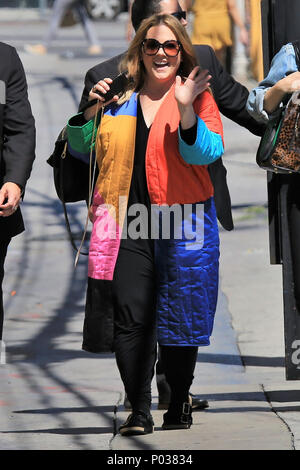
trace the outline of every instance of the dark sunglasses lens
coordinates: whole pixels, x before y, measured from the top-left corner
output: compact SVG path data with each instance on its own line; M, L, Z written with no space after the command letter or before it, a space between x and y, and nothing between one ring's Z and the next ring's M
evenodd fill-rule
M146 55L156 55L158 52L161 46L162 46L164 51L166 55L170 57L174 57L178 55L180 48L180 44L176 41L166 41L166 42L162 44L157 41L158 40L152 39L145 39L142 44L143 44L143 50Z
M186 11L178 11L180 12L176 12L172 13L172 17L173 16L179 20L180 21L182 19L186 20Z
M153 55L151 54L155 55L159 49L160 45L160 44L157 40L153 39L147 39L149 40L145 40L143 44L144 51L146 54Z
M175 56L178 54L180 47L178 43L174 41L168 41L164 43L163 48L166 54L167 55L173 57L171 56Z

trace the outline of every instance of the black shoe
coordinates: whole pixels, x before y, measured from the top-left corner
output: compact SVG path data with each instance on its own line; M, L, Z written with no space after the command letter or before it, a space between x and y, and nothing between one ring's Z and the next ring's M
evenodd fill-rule
M119 431L122 436L143 435L153 433L154 425L153 419L151 415L147 415L141 412L132 412L128 417L124 424L120 426Z
M192 406L188 403L183 403L182 409L177 412L172 412L168 411L168 412L164 414L163 418L164 418L162 429L166 430L187 429L191 428L192 422Z
M158 409L168 409L171 397L171 390L169 385L167 382L164 374L156 374L157 387L158 391ZM208 400L202 400L195 395L190 393L190 400L192 400L192 407L194 411L204 409L209 407ZM126 409L130 409L125 406L125 399L124 401L124 405Z
M195 395L194 395L190 393L189 395L191 400L191 404L193 411L202 410L209 407L209 404L207 400L202 400ZM159 396L158 407L156 408L161 409L168 409L169 403L169 401L166 401L165 397L160 395ZM124 405L125 407L125 402Z
M209 404L207 400L202 400L195 395L194 395L190 393L191 394L189 394L192 400L192 407L193 411L200 410L204 409L209 407Z

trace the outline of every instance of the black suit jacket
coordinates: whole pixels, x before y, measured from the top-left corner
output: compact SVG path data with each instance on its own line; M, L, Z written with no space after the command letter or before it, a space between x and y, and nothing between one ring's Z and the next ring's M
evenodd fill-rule
M8 45L0 42L0 188L6 182L12 182L21 186L24 190L31 171L33 161L35 157L35 125L27 95L27 84L23 66L15 49ZM23 219L19 208L14 214L8 217L0 217L0 240L11 238L24 230Z
M249 93L247 89L227 73L218 61L212 48L205 45L194 46L199 63L203 69L208 69L212 77L211 81L211 86L215 100L221 113L230 119L249 130L256 135L262 135L266 125L257 122L248 114L245 108ZM208 166L215 193L215 200L217 215L220 222L226 230L233 230L233 223L231 209L231 201L226 179L226 169L221 158L214 163ZM95 66L88 71L85 78L85 86L80 103L79 110L81 110L88 100L88 96L92 86L100 80L106 77L115 78L118 74L118 65L123 56L122 54Z

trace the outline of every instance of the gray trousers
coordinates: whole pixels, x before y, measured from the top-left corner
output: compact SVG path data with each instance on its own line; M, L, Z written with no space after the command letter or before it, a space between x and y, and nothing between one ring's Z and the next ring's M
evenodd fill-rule
M55 0L53 7L53 11L52 16L50 20L49 27L48 31L44 40L44 45L48 48L51 42L56 35L57 31L66 12L71 6L74 11L75 10L79 18L84 30L87 39L90 45L99 45L98 39L94 29L94 25L88 15L82 1L80 0L74 3L74 0Z

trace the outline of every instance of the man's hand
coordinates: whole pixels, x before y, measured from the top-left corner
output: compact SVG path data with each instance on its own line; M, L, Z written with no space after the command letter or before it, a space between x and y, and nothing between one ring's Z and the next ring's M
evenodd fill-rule
M17 209L19 205L21 196L21 188L17 184L10 182L6 182L2 187L0 191L0 217L7 217L13 214Z

